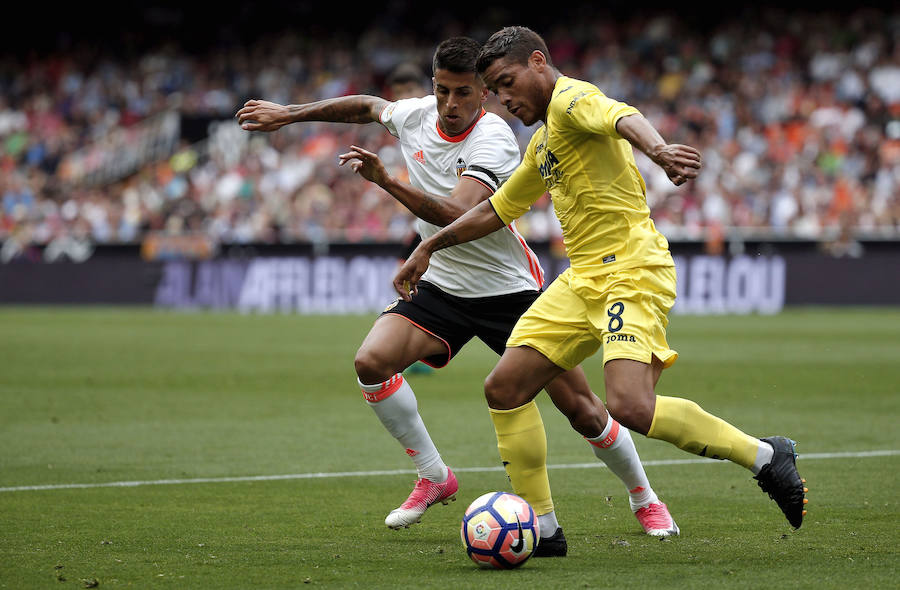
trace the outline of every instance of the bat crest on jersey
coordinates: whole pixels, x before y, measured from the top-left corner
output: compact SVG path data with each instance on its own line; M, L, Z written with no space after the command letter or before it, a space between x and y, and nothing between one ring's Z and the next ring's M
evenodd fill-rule
M458 158L456 165L456 171L457 177L460 177L462 173L466 170L467 166L465 162L462 158Z

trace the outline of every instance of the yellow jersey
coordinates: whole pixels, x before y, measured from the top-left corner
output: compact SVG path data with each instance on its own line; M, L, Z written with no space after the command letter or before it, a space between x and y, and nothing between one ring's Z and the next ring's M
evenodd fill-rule
M616 124L620 118L640 112L633 107L607 97L593 84L563 76L557 80L547 112L546 124L534 132L521 163L514 173L490 199L495 211L506 225L523 215L544 192L549 192L555 212L561 224L564 242L572 271L583 277L596 277L620 270L649 266L673 266L667 239L655 229L647 203L645 183L636 165L631 144L617 133Z

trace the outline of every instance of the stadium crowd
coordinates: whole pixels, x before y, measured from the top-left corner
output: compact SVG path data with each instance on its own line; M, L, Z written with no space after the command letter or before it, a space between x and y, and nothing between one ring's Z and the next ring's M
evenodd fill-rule
M213 47L204 54L185 52L171 39L137 54L100 53L86 45L50 54L0 58L0 239L8 253L29 244L47 244L74 237L97 243L138 243L151 232L200 233L223 243L315 241L400 241L409 235L412 216L378 188L337 165L337 155L355 143L377 152L396 175L405 172L395 141L379 125L301 124L268 134L240 131L232 116L249 97L292 104L359 92L391 97L385 78L396 64L413 61L428 72L435 42L373 26L351 43L338 35L307 37L295 32L266 36L251 44ZM542 30L557 66L565 74L594 82L608 95L637 106L669 141L694 145L704 154L704 169L697 180L677 189L641 154L635 154L648 186L648 201L658 228L672 239L704 239L737 231L824 241L838 234L899 237L900 227L900 12L867 9L845 14L768 12L762 20L725 19L710 30L692 30L671 15L614 22L600 18ZM518 224L523 234L532 239L554 239L559 229L546 195ZM177 120L208 121L209 138L196 141L184 136ZM490 98L488 107L508 121L524 146L531 132Z

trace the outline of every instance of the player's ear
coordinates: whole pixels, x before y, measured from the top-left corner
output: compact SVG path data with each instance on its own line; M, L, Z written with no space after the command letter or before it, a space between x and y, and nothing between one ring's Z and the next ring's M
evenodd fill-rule
M534 50L529 57L528 61L529 65L535 68L538 72L542 72L544 68L547 64L546 56L539 50Z

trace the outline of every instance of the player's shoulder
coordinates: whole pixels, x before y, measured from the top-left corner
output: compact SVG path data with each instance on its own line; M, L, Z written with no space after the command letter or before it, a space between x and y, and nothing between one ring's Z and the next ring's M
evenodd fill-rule
M409 101L410 104L415 106L415 108L419 108L423 109L434 108L436 105L436 98L433 94L420 97L416 97L404 99L401 99L401 101Z
M550 106L551 110L570 110L576 106L579 100L587 96L595 95L604 96L602 92L597 86L590 82L583 80L562 76L557 82L552 94Z
M432 95L422 97L406 98L391 102L386 106L381 117L384 121L400 116L407 118L417 113L424 116L435 110L436 98Z
M490 115L497 120L484 121L490 114L486 114L473 130L462 149L463 157L472 163L476 162L484 166L488 166L493 168L504 167L508 164L517 165L521 158L520 148L515 136L507 123L495 115Z
M486 110L481 118L478 123L478 126L495 126L493 125L509 128L508 123L501 117L495 113L490 111Z
M476 140L488 140L493 139L499 141L509 141L516 142L514 134L508 123L495 113L487 111L480 118L472 130L470 137Z
M408 108L424 108L433 107L436 103L436 97L433 95L425 95L427 96L405 98L394 101L394 104L406 106Z
M486 111L472 129L462 147L461 157L471 164L475 164L498 171L517 166L521 158L520 148L517 140L510 126L500 116Z
M472 132L487 133L492 133L498 130L511 132L509 124L497 114L486 110L477 122Z
M553 100L564 100L568 97L581 92L598 92L602 93L596 85L588 81L579 79L562 76L557 81L553 91Z

